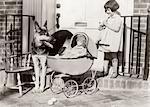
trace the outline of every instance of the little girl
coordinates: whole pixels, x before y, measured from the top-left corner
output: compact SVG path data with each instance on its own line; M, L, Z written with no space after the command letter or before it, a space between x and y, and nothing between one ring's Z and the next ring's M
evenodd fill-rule
M109 69L107 68L109 68L108 64L111 63L112 65L113 70L113 74L111 76L112 78L116 78L118 75L118 69L117 71L118 63L118 58L117 54L121 46L119 45L121 45L122 31L122 20L120 16L121 15L117 13L119 12L117 11L119 7L119 4L114 0L108 0L110 1L106 2L104 6L106 14L108 14L108 18L102 22L99 28L99 30L102 30L106 33L102 33L104 34L100 42L101 43L107 44L110 46L101 46L99 49L99 50L104 51L104 70L105 74L108 74Z

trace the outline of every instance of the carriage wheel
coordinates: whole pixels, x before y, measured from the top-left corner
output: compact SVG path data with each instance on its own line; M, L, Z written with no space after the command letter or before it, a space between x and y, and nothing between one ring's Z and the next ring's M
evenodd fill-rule
M54 78L52 82L51 90L52 92L57 94L61 93L64 86L64 80L61 78L56 77L58 78Z
M68 80L65 84L64 89L63 87L63 91L66 97L70 98L76 96L76 95L78 91L78 85L76 81L74 80Z
M83 85L83 90L85 93L86 94L91 94L95 92L97 85L97 83L95 79L91 77L88 77L84 80Z

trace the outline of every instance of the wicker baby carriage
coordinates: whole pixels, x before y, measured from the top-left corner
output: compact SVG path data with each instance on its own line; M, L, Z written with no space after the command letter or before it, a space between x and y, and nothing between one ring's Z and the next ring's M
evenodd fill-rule
M92 94L95 90L97 86L97 83L95 79L96 71L89 70L92 66L95 58L97 58L97 49L95 44L85 33L81 32L78 32L80 33L76 33L71 39L70 44L71 47L74 47L76 43L76 39L78 35L83 36L86 38L86 43L87 55L78 57L76 58L65 58L52 56L48 56L47 64L49 68L51 68L53 71L51 75L51 81L52 85L51 88L52 92L57 93L64 92L65 96L68 97L72 97L76 96L80 88L87 94ZM82 81L84 82L80 83L74 79L72 77L77 75L82 78L82 76L80 75L90 71L90 73L92 75L87 75L87 77ZM63 79L63 78L67 78L68 79Z

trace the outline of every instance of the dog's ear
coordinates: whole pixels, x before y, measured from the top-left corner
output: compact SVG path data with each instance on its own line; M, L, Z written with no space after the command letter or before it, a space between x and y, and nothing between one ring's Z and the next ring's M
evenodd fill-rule
M47 20L46 20L43 26L44 27L45 27L47 34L48 35L49 35L47 25Z
M41 28L36 20L34 23L35 29L36 31L41 29Z
M46 20L43 26L46 28L47 28L47 20Z

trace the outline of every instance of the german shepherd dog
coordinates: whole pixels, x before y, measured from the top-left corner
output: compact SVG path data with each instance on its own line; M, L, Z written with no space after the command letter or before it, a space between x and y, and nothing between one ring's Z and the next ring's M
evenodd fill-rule
M61 30L56 32L51 35L48 33L47 24L47 20L45 23L43 26L44 27L40 27L38 23L35 20L35 32L32 47L33 53L32 57L34 66L35 76L35 87L33 91L34 92L42 92L44 91L46 76L46 71L47 67L46 65L47 55L49 55L53 56L59 53L59 52L63 45L66 40L71 38L73 35L72 33L67 30Z
M47 57L49 50L49 49L53 48L53 46L50 42L56 40L51 36L49 34L47 28L47 20L45 23L41 28L38 23L38 22L35 21L35 29L32 45L32 58L34 66L35 78L35 86L33 90L33 92L42 92L44 91L46 76L46 71L47 67L46 65Z
M71 39L71 38L73 35L70 31L66 30L59 30L50 35L48 32L47 25L47 20L44 25L42 26L44 27L40 27L38 23L39 22L35 22L35 32L37 32L41 35L45 34L47 36L50 38L49 41L44 40L40 41L43 42L44 45L46 45L46 49L48 50L48 55L54 56L55 55L59 53L59 52L66 40ZM39 38L35 36L36 40L37 39ZM41 44L40 42L39 46Z

